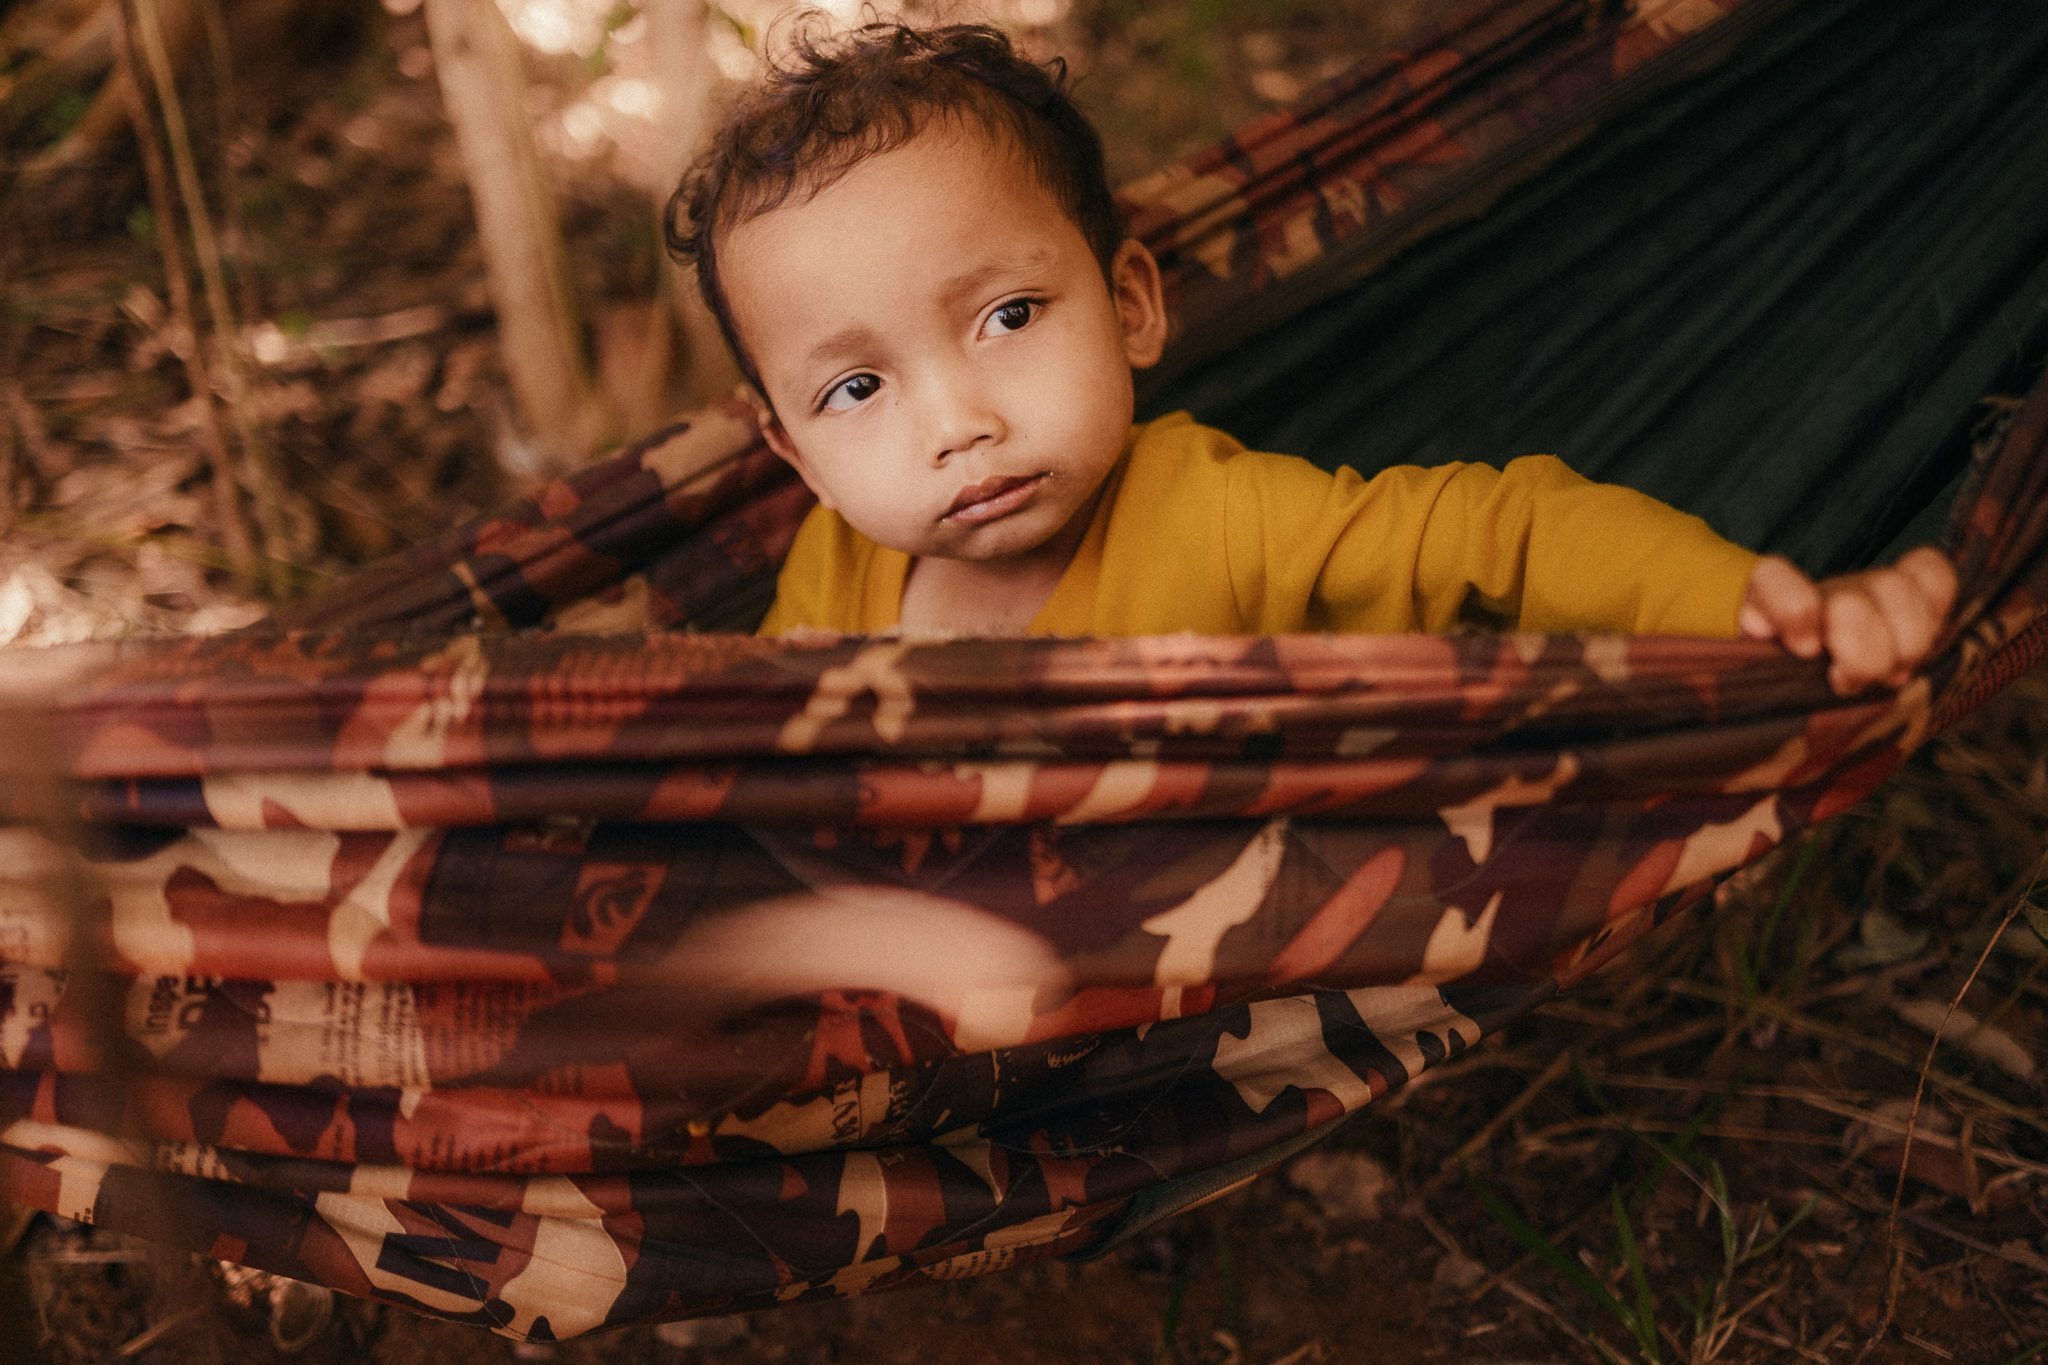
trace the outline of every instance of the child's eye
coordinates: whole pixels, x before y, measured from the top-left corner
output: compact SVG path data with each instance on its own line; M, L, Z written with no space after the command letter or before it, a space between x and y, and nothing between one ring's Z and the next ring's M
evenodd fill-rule
M990 314L984 330L1000 335L1019 331L1030 322L1042 306L1038 301L1029 299L1017 299L1002 304Z
M851 376L828 390L819 406L821 411L839 412L849 410L870 398L880 389L881 381L875 375L863 373Z

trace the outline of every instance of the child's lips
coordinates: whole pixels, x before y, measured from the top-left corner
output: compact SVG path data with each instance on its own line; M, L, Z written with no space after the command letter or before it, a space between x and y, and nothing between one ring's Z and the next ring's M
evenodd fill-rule
M1000 476L982 480L963 489L956 497L942 519L962 524L980 524L1000 518L1017 510L1030 500L1047 477L1044 473L1025 476Z

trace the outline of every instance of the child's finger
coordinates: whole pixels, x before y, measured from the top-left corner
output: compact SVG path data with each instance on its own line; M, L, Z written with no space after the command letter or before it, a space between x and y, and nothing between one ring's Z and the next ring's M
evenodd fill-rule
M1790 561L1775 555L1760 559L1753 570L1739 620L1745 637L1762 639L1775 638L1794 654L1803 658L1812 658L1821 651L1821 596L1815 584Z
M1832 662L1828 681L1837 693L1849 693L1889 675L1897 660L1895 644L1878 607L1859 582L1853 585L1845 583L1827 595L1825 628L1826 644Z
M1938 550L1923 546L1907 552L1894 566L1917 585L1929 604L1937 620L1937 629L1954 605L1958 590L1957 574L1948 556Z
M1896 661L1907 665L1916 664L1928 653L1938 633L1941 616L1921 584L1900 568L1874 570L1862 577L1860 585L1876 607L1894 643Z

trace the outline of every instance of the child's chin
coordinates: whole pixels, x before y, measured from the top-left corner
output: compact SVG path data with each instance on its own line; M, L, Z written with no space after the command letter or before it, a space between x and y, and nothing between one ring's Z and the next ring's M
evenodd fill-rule
M974 563L991 564L1025 557L1042 548L1051 537L1047 534L1032 534L1020 526L1014 534L979 537L973 543L960 546L946 553L948 557ZM985 529L994 532L1010 529L999 525Z

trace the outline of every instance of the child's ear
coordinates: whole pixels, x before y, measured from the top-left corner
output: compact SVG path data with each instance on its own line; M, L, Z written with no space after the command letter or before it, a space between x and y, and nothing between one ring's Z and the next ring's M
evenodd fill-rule
M792 467L825 507L834 508L833 501L823 486L816 480L804 459L771 408L764 402L757 402L756 417L763 439L772 452Z
M1167 337L1167 321L1160 268L1149 250L1135 238L1124 240L1110 263L1110 287L1122 327L1127 360L1134 369L1146 368L1159 361Z

